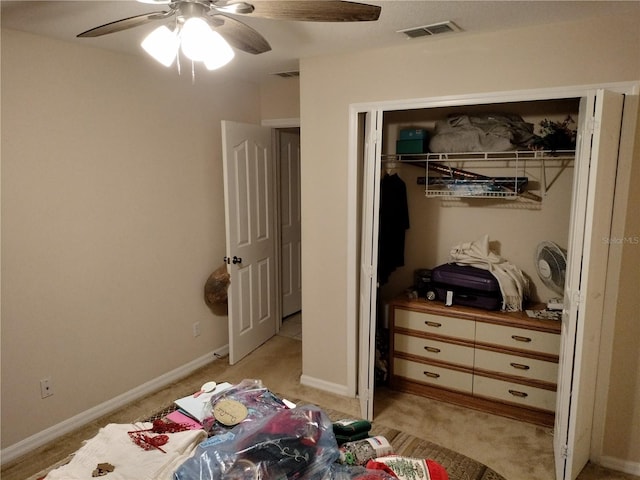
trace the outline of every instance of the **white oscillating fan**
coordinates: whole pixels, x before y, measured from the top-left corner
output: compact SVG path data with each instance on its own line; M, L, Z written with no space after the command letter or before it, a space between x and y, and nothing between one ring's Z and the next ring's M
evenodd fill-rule
M551 310L561 310L563 307L563 298L567 258L566 257L566 251L555 243L550 241L545 241L540 243L537 247L535 255L535 264L538 275L545 285L560 296L559 298L553 298L548 301L547 308Z

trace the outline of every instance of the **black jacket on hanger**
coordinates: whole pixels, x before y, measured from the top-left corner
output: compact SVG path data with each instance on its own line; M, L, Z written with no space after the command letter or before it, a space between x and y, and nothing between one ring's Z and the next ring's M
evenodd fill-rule
M378 269L378 282L383 286L388 280L391 273L398 267L404 265L405 230L409 228L409 219L406 186L402 179L396 174L385 174L381 182L380 195L379 222Z

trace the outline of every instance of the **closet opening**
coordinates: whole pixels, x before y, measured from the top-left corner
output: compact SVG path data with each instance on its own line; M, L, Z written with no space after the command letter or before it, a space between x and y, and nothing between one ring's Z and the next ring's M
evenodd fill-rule
M382 307L396 297L413 293L421 271L429 270L448 261L451 248L463 242L471 242L487 234L493 251L519 267L530 280L530 303L544 302L559 295L545 285L536 272L535 255L537 245L544 241L552 241L567 250L568 246L569 223L573 186L574 163L548 158L543 168L540 161L527 159L520 162L518 173L527 176L526 191L541 197L541 202L527 199L479 198L460 196L425 197L425 164L419 160L406 160L404 154L399 161L394 156L401 130L425 130L430 137L434 136L437 123L453 118L461 119L465 116L483 118L490 114L517 115L533 126L536 135L543 130L541 123L552 122L560 124L571 118L568 127L576 130L579 114L579 98L570 99L527 101L485 105L472 105L387 111L382 115L381 178L396 176L405 183L409 226L405 231L404 252L391 252L404 258L403 265L398 265L388 276L388 280L380 285L378 298ZM513 175L514 161L464 159L446 163L448 167L461 169L491 177L508 177ZM545 181L547 191L541 193Z
M608 236L613 200L618 152L624 94L577 87L569 95L567 90L506 93L473 97L442 98L352 106L352 183L355 192L362 192L362 201L355 207L359 242L357 295L358 303L359 372L358 391L364 416L375 418L374 393L377 384L535 423L548 424L555 414L554 448L558 478L574 478L589 458L595 385L603 304L585 292L604 291L605 278L596 274L607 269L607 247L596 240ZM437 158L451 171L473 172L480 180L512 176L515 161L518 177L526 176L526 184L513 195L459 194L428 193L431 159L418 156L430 152L396 151L407 130L434 133L439 123L455 118L514 115L541 132L547 124L570 124L575 129L576 145L571 159L556 158L552 151L543 159L517 155L459 158L456 151ZM482 243L483 239L489 250L519 268L530 287L521 316L530 304L548 302L559 294L540 278L536 253L538 244L552 241L567 253L561 320L504 318L499 312L447 304L448 300L421 298L417 288L421 274L449 261L451 253L459 245ZM385 282L379 282L379 223L383 198L382 179L394 174L405 184L408 217L402 261L389 271ZM553 368L526 380L524 375L503 372L489 363L475 363L474 359L495 354L515 354ZM457 347L447 358L431 359L426 349L411 342L427 338ZM511 346L500 338L502 327L515 327L524 331L509 333L510 338L538 344L537 335L546 340L534 350L526 346ZM430 334L422 325L445 323L453 329ZM456 378L441 386L434 381L453 371ZM521 412L546 412L546 416L517 415ZM522 385L535 388L536 395L521 389ZM505 386L507 394L495 393ZM535 370L528 363L523 370ZM490 411L493 403L501 408Z

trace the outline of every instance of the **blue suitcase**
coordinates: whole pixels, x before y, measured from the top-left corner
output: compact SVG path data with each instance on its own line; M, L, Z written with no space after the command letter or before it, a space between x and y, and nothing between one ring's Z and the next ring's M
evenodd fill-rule
M444 302L449 305L459 305L473 307L488 310L498 310L502 308L502 296L500 286L495 276L487 270L469 266L462 266L454 264L443 264L433 269L431 273L431 281L434 286L437 300Z

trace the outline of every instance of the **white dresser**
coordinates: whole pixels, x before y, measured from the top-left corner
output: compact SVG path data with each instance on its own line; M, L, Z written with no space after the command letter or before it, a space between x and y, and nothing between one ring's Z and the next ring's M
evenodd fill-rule
M395 389L445 401L545 426L552 426L554 419L560 340L560 321L531 319L523 312L509 313L454 306L446 307L442 303L419 300L398 299L390 303L390 386Z

